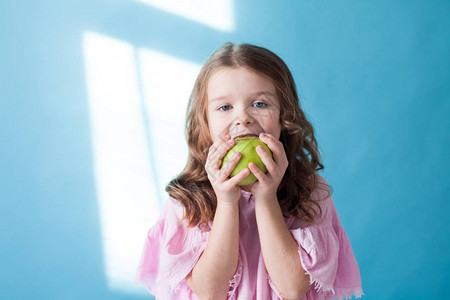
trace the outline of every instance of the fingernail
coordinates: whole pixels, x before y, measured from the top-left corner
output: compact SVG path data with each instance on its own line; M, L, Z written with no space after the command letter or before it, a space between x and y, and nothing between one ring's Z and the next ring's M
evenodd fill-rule
M266 137L267 135L265 133L261 133L261 137Z

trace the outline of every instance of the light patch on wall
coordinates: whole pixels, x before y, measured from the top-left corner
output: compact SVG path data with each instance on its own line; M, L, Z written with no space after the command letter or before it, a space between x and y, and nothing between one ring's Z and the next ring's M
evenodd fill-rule
M162 202L166 199L163 187L167 181L181 171L186 161L187 151L184 140L184 112L189 94L187 86L191 88L197 74L199 66L148 50L137 50L130 44L92 32L85 32L83 42L90 114L93 155L93 166L95 175L101 226L105 273L110 289L132 292L147 293L144 289L135 285L134 279L147 231L156 221L160 211Z
M169 12L207 25L223 31L231 31L234 29L233 4L233 0L136 0Z
M164 187L175 175L179 173L186 163L188 150L184 133L184 126L186 106L197 75L200 69L199 65L181 60L164 54L149 50L145 49L139 51L140 70L143 94L152 137L154 156L158 158L154 160L154 167L160 182L160 187L159 194L165 194Z

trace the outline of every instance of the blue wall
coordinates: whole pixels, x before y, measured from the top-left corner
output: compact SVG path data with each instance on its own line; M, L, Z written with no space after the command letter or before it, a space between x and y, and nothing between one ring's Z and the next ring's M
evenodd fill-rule
M444 292L450 283L449 220L450 160L447 152L450 144L450 1L282 1L234 1L235 28L232 32L221 31L141 3L132 1L52 1L0 1L0 226L0 277L1 299L139 299L148 297L108 290L103 263L101 232L95 188L87 90L81 41L84 31L91 31L200 64L225 41L257 43L269 48L285 59L295 76L306 112L315 126L325 165L324 176L334 189L334 200L360 266L365 299L445 299Z

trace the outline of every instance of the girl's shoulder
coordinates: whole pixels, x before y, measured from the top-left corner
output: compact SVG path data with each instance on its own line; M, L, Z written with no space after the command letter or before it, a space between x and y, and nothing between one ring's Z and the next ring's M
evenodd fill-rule
M326 180L320 174L316 174L318 182L316 189L312 192L311 197L317 204L320 208L320 214L317 214L313 222L309 223L303 222L295 217L291 217L290 224L294 227L298 228L313 227L324 227L332 226L340 224L331 194L331 190Z
M331 195L331 189L328 183L325 179L325 178L320 175L316 173L315 175L317 180L317 185L315 189L312 193L311 196L312 198L320 203L321 202L328 204L327 200L328 201L331 200L332 202Z
M158 221L165 223L166 226L171 227L176 227L180 230L181 229L188 232L194 232L199 231L201 232L208 231L209 227L208 224L200 224L196 226L188 226L188 222L185 218L185 209L183 205L176 199L169 196L164 204Z
M165 223L174 224L179 224L183 222L184 212L184 207L175 199L169 196L166 200L164 204L160 214L159 221L164 221Z

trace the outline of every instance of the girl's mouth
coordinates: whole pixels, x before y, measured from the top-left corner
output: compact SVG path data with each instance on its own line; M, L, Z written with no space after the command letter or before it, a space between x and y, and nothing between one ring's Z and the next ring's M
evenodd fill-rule
M242 134L235 137L234 138L250 137L257 137L258 135L250 133L251 134Z

